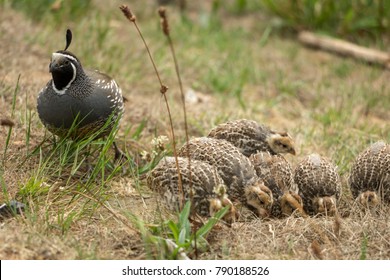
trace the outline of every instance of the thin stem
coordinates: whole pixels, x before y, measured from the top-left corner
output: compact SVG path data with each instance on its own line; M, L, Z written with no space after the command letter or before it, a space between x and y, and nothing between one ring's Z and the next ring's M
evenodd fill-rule
M160 7L158 11L161 19L161 24L162 30L168 41L175 66L175 70L177 77L179 85L184 116L185 129L186 143L186 155L188 159L189 178L190 198L191 203L193 203L193 194L194 194L192 186L192 180L191 163L189 147L189 140L188 127L186 107L183 86L176 54L174 47L173 41L170 35L170 30L165 8ZM195 236L195 254L198 258L198 252L197 248L196 235ZM184 204L184 195L182 198Z
M182 178L178 161L177 154L175 136L171 114L168 101L166 95L168 88L167 86L163 84L149 48L136 22L136 18L129 8L125 5L121 5L120 8L124 15L129 21L133 23L144 44L151 62L155 71L155 73L159 81L160 85L160 91L164 98L167 109L170 125L172 137L172 143L175 162L178 174L178 184L179 192L184 200L184 195L182 182ZM180 200L180 209L182 209L184 201Z

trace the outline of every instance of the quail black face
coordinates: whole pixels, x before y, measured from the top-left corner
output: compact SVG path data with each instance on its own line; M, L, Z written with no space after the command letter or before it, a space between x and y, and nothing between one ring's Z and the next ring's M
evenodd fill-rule
M77 68L78 63L77 59L70 55L56 52L57 53L53 53L51 62L49 66L49 69L52 75L53 81L53 88L56 92L60 94L64 92L76 78Z

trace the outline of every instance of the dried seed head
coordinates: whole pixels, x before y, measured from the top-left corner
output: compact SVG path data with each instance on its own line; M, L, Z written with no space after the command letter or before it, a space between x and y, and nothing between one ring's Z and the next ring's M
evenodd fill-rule
M120 9L128 20L132 22L135 22L136 21L136 17L135 16L128 7L127 5L122 5L119 7Z
M12 120L8 119L1 119L0 121L0 125L3 126L13 127L15 124Z
M163 32L166 36L169 36L169 26L166 14L166 9L164 7L160 7L158 11L159 14L161 19L161 25Z
M166 85L161 85L160 91L163 95L164 94L167 92L168 88Z

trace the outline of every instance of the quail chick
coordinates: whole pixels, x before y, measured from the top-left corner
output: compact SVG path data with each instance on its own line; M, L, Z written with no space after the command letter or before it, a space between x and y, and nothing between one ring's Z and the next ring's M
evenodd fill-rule
M304 215L302 198L298 195L298 191L294 182L294 180L292 168L288 161L281 155L273 155L268 152L259 152L255 154L252 154L249 158L252 163L259 178L263 180L265 185L272 191L274 202L271 209L271 216L281 218L279 217L289 216L296 210L302 215Z
M225 122L227 123L220 124L209 132L208 137L218 139L223 139L231 143L239 149L244 155L249 157L250 155L260 151L267 151L272 154L289 153L294 155L296 154L294 141L287 132L277 132L262 124L257 123L256 121L244 119Z
M348 181L353 197L364 207L372 207L378 205L382 201L389 203L390 201L390 145L382 141L378 141L359 154L351 168Z
M259 179L249 159L242 154L237 148L227 141L204 137L192 139L181 148L178 153L181 156L186 157L189 150L190 159L204 161L217 168L218 172L225 183L227 187L227 193L232 200L238 200L252 210L261 217L265 217L269 215L269 211L273 202L272 192L265 186L263 181Z
M298 187L298 193L303 199L304 210L311 215L319 214L332 215L336 214L337 208L337 202L341 193L341 181L335 165L334 165L327 159L317 154L311 154L303 159L296 168L294 174L294 179Z
M192 215L198 214L207 217L212 215L224 207L230 205L229 211L223 218L226 222L230 223L234 222L237 217L235 208L229 199L226 193L226 187L222 179L214 167L205 162L191 160L190 165L187 158L178 157L178 161L182 182L183 193L186 201L192 199ZM150 173L147 179L148 184L151 189L158 192L163 199L168 208L174 210L179 210L181 196L179 192L179 178L174 157L164 157L159 163Z
M37 108L39 116L42 122L49 131L61 137L68 136L74 139L78 139L98 133L95 138L102 137L109 134L114 127L117 119L121 117L123 110L123 99L121 91L115 80L107 75L97 71L88 70L83 68L79 59L72 53L67 51L72 39L72 34L70 30L67 30L66 43L65 49L53 53L49 68L52 78L40 92L37 101ZM116 156L119 156L120 151L114 143L116 151Z

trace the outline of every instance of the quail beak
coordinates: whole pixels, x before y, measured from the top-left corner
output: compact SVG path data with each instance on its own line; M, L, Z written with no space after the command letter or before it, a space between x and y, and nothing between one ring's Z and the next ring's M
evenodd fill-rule
M49 72L51 73L57 69L58 69L60 65L59 64L57 60L55 59L53 59L49 65Z
M57 53L54 53L53 52L51 61L49 65L49 72L51 73L56 70L58 70L62 64L63 63L63 59L62 56Z
M53 65L52 61L49 65L49 72L52 73L53 71Z

